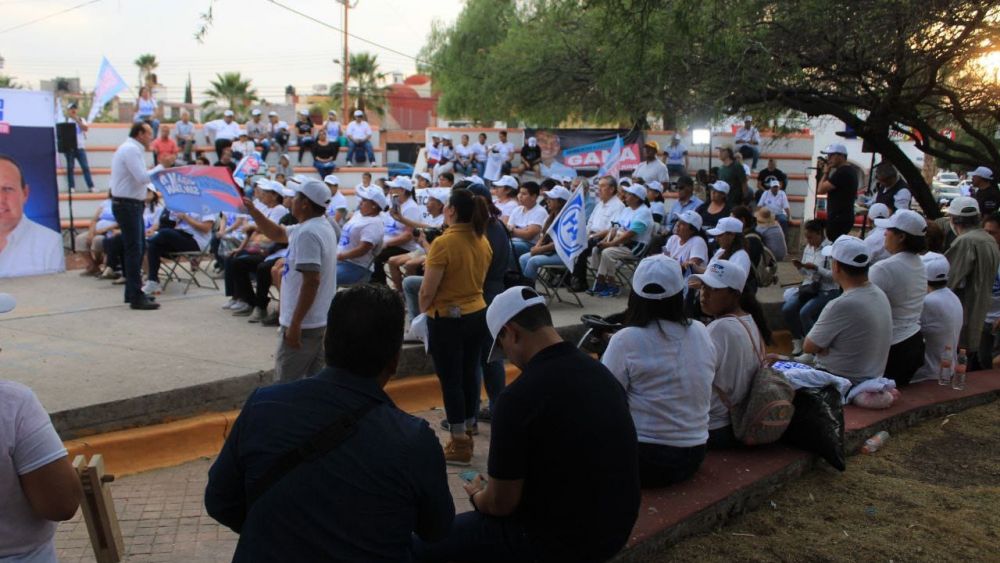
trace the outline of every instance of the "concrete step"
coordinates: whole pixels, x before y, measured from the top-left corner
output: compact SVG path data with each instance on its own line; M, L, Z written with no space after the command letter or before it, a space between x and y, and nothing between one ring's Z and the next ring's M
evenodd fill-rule
M88 163L92 169L110 167L116 146L88 146L86 150ZM202 152L213 164L217 159L213 146L199 146L195 149ZM339 167L346 165L346 159L347 151L346 147L342 147L335 161ZM267 162L269 166L275 166L281 156L273 151L268 155ZM293 166L298 164L298 147L288 147ZM376 163L385 163L384 150L380 148L374 148ZM311 152L307 151L303 156L302 165L312 166L313 160ZM65 174L65 168L66 162L64 157L60 156L58 166L58 174ZM147 166L153 166L153 155L148 151L145 155ZM74 163L74 169L79 172L79 163Z
M93 146L110 145L115 147L122 143L127 137L132 124L130 123L98 123L91 125L87 134L87 143L88 147ZM376 146L380 144L380 138L381 132L373 126L372 145ZM202 126L196 123L196 139L198 143L203 143L205 136L202 131ZM293 132L292 138L294 141L295 137Z

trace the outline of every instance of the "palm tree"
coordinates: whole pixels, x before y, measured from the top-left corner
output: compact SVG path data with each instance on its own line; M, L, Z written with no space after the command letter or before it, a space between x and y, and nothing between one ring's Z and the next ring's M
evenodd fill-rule
M155 55L150 53L146 53L139 56L133 63L139 68L139 83L140 87L145 86L151 87L155 85L155 76L153 73L159 65Z
M366 52L350 54L348 89L349 96L354 99L356 108L365 111L374 111L380 115L385 115L387 87L382 85L386 77L386 73L380 72L377 56ZM332 85L330 92L331 96L336 97L342 95L342 82Z
M235 112L240 119L245 118L245 114L250 105L259 99L256 91L251 85L252 79L244 79L239 72L229 72L216 75L216 80L211 82L211 88L203 93L210 98L201 105L206 108L213 108L211 114L218 113L220 106L225 106Z

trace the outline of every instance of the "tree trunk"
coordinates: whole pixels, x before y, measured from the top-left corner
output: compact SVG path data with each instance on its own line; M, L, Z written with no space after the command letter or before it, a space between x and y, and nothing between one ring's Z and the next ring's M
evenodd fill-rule
M917 167L895 142L887 136L872 136L867 139L882 156L894 165L909 185L910 192L920 205L926 216L931 219L935 219L941 216L941 212L928 184L924 177L921 169Z

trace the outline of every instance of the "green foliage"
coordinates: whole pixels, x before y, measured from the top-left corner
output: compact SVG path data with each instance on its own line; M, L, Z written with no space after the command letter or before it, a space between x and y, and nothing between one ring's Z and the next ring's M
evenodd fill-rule
M380 115L384 115L387 106L386 101L387 87L383 85L387 75L380 70L377 56L366 52L350 53L349 62L348 95L354 102L350 107L364 110L369 112L373 111ZM333 99L328 109L341 110L343 91L343 82L337 82L330 86L327 94Z
M150 53L146 53L139 56L133 63L139 68L139 87L145 86L150 87L155 85L154 71L158 68L158 62L155 55Z
M7 75L0 75L0 88L19 89L23 87L15 81L15 77Z
M216 79L210 82L211 87L203 93L209 98L202 105L210 110L205 117L206 120L218 118L225 109L232 109L236 114L237 119L241 121L246 119L248 111L253 102L259 100L256 90L251 87L252 80L243 78L239 72L228 72L216 75Z

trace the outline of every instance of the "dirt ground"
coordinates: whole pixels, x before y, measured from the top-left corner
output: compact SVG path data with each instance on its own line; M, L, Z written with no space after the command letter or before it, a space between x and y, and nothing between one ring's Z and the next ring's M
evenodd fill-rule
M685 540L666 553L659 561L737 562L792 561L828 562L839 561L1000 561L1000 401L922 424L892 437L880 452L849 458L847 471L841 474L821 461L816 468L777 492L762 508L732 520L717 531Z

